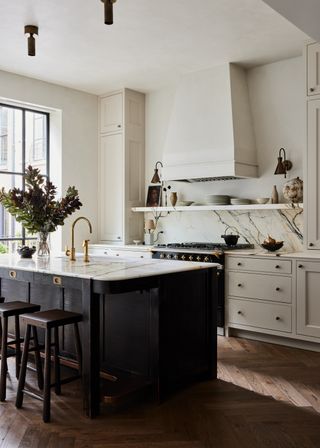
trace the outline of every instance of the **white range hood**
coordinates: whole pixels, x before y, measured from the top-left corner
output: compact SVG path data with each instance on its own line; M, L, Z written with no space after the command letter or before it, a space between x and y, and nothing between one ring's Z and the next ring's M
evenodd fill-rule
M245 71L240 67L233 64L226 64L209 70L192 73L183 77L177 89L169 125L164 151L162 176L164 180L204 181L236 178L257 177L258 171L255 144L246 75Z

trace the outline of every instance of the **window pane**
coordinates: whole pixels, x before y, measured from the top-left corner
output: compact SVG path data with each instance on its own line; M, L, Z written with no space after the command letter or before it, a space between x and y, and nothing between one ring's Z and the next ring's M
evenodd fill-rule
M39 168L42 174L47 174L47 168L46 170L47 163L46 159L47 137L47 120L46 115L39 113L26 111L26 166L31 165L35 168Z
M5 171L13 171L22 172L22 111L17 109L0 106L0 170Z
M14 218L6 211L2 205L0 205L0 237L3 238L22 237L22 228L20 224L16 222ZM6 191L14 187L22 188L22 176L16 176L9 174L0 174L0 188L4 187Z

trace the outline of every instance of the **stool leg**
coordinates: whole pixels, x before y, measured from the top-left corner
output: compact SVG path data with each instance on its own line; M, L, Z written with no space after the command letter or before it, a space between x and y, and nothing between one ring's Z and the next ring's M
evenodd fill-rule
M76 352L79 365L79 374L82 375L82 350L81 346L79 330L78 323L75 323L74 326L75 344Z
M43 400L44 398L43 407L43 422L50 422L50 394L51 372L51 329L47 327L45 335L45 355L44 378L44 389Z
M55 393L58 395L62 394L61 393L61 386L60 371L59 350L59 331L58 327L54 327L54 358L55 378Z
M32 329L34 345L34 352L36 368L37 372L38 386L40 390L42 390L44 386L43 372L40 354L39 345L38 341L37 328L33 325Z
M8 317L4 317L3 320L2 336L1 355L1 359L0 380L0 401L5 401L6 397L6 385L7 363L7 347L8 325Z
M17 392L16 401L16 406L17 408L21 408L23 403L23 391L25 384L27 365L29 348L31 331L31 326L27 324L24 342L24 347L23 351L21 367L20 372Z
M16 363L16 378L18 379L19 377L21 361L21 352L20 333L20 329L19 316L15 316L15 336L16 340L15 349L16 353L15 357Z

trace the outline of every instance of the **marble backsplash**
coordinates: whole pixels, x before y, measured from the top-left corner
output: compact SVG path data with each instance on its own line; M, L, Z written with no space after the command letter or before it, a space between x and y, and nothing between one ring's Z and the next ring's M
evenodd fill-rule
M277 210L210 211L194 212L162 212L157 226L156 233L163 230L164 234L159 235L159 243L180 242L187 241L210 242L225 242L221 239L221 235L225 233L226 227L229 226L228 233L238 233L241 237L238 241L240 244L245 242L253 244L258 247L261 242L266 238L268 234L277 240L284 240L283 251L290 252L303 250L303 209L296 207L287 209ZM146 213L146 219L150 219L154 218L153 213Z

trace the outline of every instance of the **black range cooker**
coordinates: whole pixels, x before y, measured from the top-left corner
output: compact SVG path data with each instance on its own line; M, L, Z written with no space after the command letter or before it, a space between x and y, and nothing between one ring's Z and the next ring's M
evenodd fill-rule
M218 297L218 302L217 319L218 327L224 327L225 304L224 277L224 250L252 249L254 246L250 244L238 244L234 246L227 246L226 244L218 243L206 243L187 242L183 243L159 244L152 249L152 258L171 260L177 260L195 262L205 262L217 263L221 266L218 267L218 289L217 293Z

